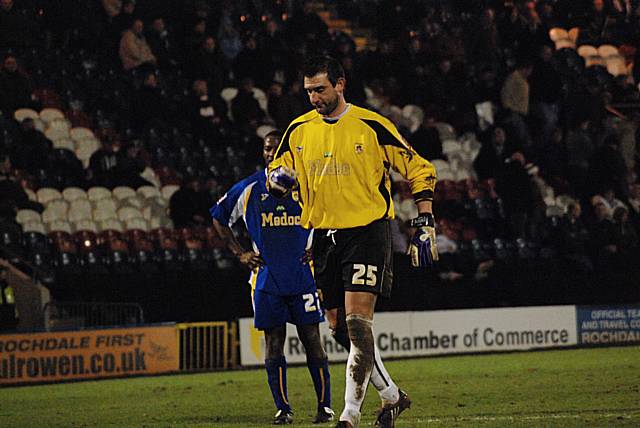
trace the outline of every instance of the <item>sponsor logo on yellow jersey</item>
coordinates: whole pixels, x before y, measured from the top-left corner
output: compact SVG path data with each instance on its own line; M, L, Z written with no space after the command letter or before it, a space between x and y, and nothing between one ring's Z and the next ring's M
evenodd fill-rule
M351 167L349 163L339 163L334 159L327 162L318 159L309 161L308 168L308 175L313 176L349 176L351 171Z

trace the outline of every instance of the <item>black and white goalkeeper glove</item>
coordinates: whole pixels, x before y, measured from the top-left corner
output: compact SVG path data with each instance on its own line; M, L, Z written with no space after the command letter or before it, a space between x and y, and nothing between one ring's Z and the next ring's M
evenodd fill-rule
M412 265L415 267L428 267L433 265L439 258L436 243L435 220L431 213L421 214L411 221L411 226L417 228L416 232L411 240L408 251L411 258Z
M275 196L280 197L284 196L296 186L296 172L284 166L281 166L272 171L268 176L269 188L270 192Z

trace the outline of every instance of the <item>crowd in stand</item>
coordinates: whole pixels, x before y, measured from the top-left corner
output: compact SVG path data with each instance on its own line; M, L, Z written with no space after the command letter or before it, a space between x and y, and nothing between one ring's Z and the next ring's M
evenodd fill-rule
M327 5L309 1L104 0L100 2L35 0L0 0L0 47L3 59L0 72L1 148L5 162L0 187L3 217L11 219L12 210L34 206L15 183L35 189L40 187L143 186L154 183L139 174L151 167L158 182L184 185L169 206L176 227L207 224L206 205L214 202L231 183L259 168L261 126L285 128L289 121L309 109L298 68L307 53L322 52L340 59L347 75L346 101L372 108L391 118L420 154L435 162L444 161L453 174L441 174L436 206L442 252L441 279L454 281L463 276L482 277L489 259L508 259L509 250L521 255L529 248L545 248L579 272L625 269L630 259L637 260L640 202L636 142L640 120L640 66L633 66L640 53L640 2L633 0L446 1L398 0L332 3L332 12L350 19L353 27L368 28L370 45L360 50L347 32L331 30L315 11ZM14 111L23 108L55 107L65 112L72 125L91 128L103 144L86 167L71 153L57 151L32 120L14 121ZM579 28L575 45L614 45L625 57L628 71L613 77L604 66L587 66L573 46L561 48L550 39L550 29ZM477 145L465 161L469 171L460 175L458 158L446 145L453 140ZM460 254L470 250L475 256L472 271L459 267L459 257L447 262L447 254ZM407 217L400 208L396 240L398 251L403 251ZM400 204L406 197L402 183L397 182L395 201ZM419 115L403 114L410 105Z

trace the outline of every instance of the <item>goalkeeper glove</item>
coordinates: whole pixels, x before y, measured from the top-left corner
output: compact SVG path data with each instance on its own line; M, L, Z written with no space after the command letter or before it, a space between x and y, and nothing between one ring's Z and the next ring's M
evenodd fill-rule
M269 189L272 194L277 197L283 197L296 185L296 172L286 167L282 166L277 168L270 173L268 178L269 184Z
M409 246L408 253L410 256L413 267L426 267L431 266L439 259L436 243L435 220L431 213L420 214L420 215L411 221L411 226L417 228Z

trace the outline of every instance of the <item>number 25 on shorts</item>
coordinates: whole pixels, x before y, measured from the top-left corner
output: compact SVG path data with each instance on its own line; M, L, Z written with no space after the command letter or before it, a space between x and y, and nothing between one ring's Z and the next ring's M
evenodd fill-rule
M361 285L376 286L377 282L376 274L377 272L377 266L373 265L357 264L352 265L354 269L354 273L352 277L352 285Z

